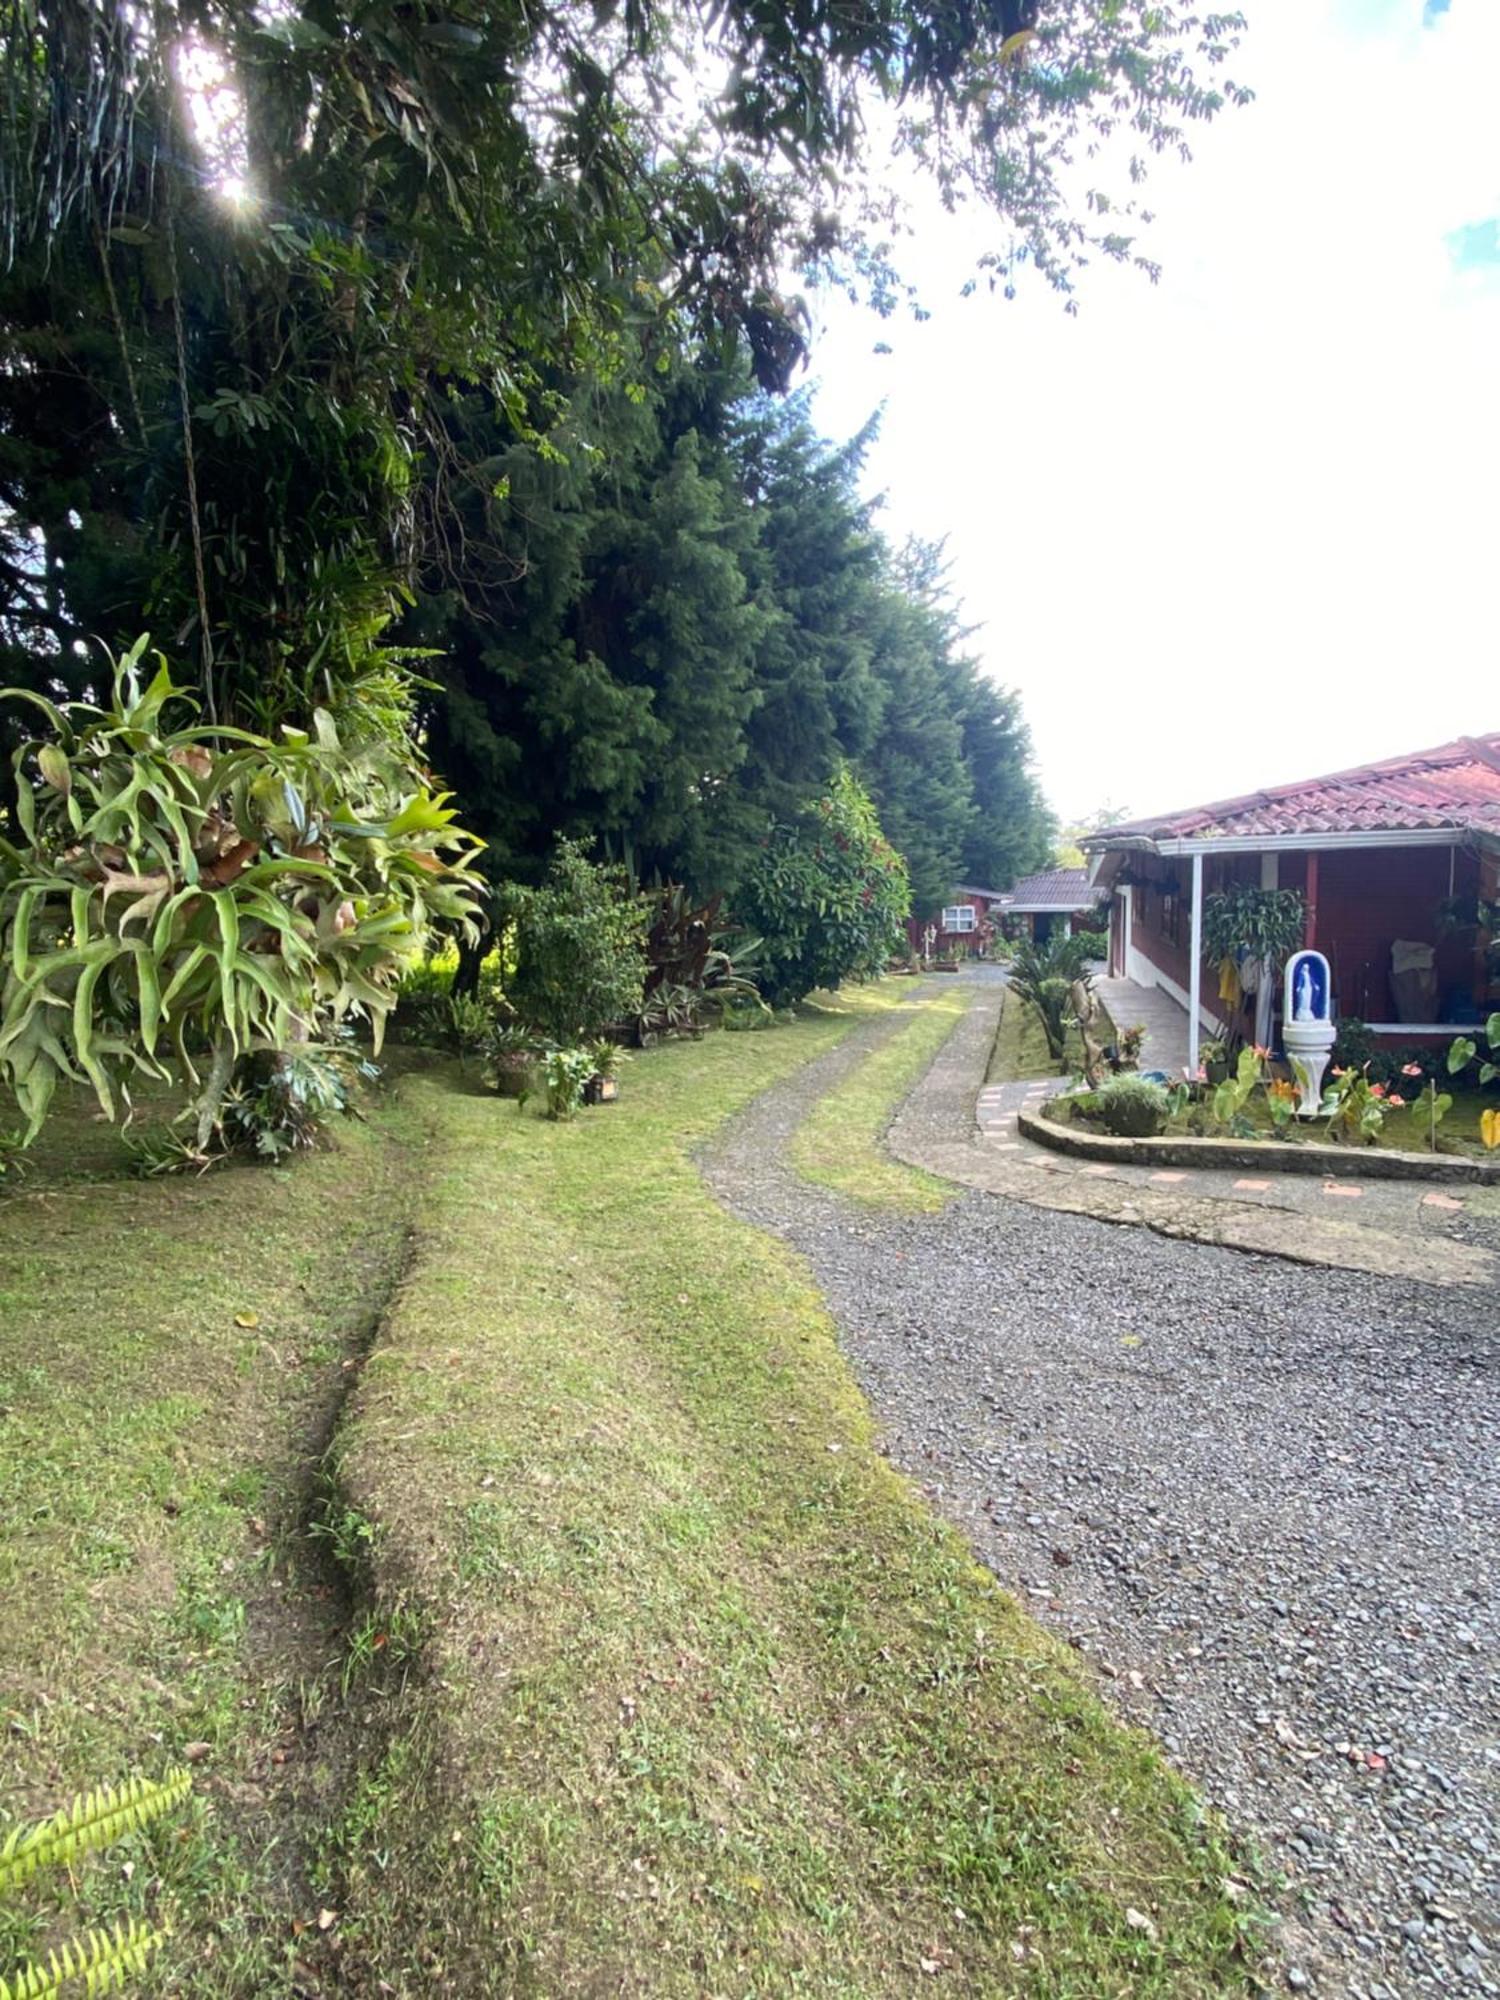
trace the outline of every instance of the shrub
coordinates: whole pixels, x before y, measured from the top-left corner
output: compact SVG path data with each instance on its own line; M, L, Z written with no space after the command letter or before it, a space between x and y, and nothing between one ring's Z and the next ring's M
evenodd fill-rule
M796 825L775 827L736 900L737 913L762 941L753 976L765 1000L776 1009L795 1004L816 988L836 988L843 980L873 978L902 944L901 929L911 904L906 864L884 838L871 800L847 767L837 773L828 791Z
M649 916L639 896L632 893L623 869L592 863L579 842L561 840L543 886L535 889L511 887L503 907L514 926L515 964L507 996L520 1022L561 1047L599 1036L614 1023L634 1019L640 1011L646 974L645 943Z
M315 1147L329 1118L348 1113L357 1082L374 1080L380 1071L345 1041L321 1045L308 1044L286 1051L258 1051L243 1067L232 1085L224 1106L224 1128L227 1144L254 1152L259 1158L275 1160L290 1152Z
M1041 947L1029 939L1018 940L1013 954L1010 987L1038 1015L1052 1060L1061 1063L1065 1055L1066 1033L1071 1017L1071 987L1075 980L1086 977L1084 970L1085 953L1078 936L1054 937Z
M1080 929L1073 932L1073 936L1083 948L1083 956L1090 960L1103 960L1108 958L1109 948L1109 938L1107 932L1088 929Z
M698 1034L709 1017L722 1014L727 1005L745 1000L759 1001L755 984L745 971L759 949L759 941L719 925L721 896L696 906L681 885L669 884L650 897L650 925L646 942L647 967L642 1005L635 1024L636 1038L644 1045L664 1034Z
M1137 1138L1158 1136L1165 1128L1170 1114L1171 1104L1167 1091L1161 1086L1137 1077L1119 1076L1105 1081L1094 1093L1091 1115L1109 1132L1116 1136Z
M1346 1069L1361 1069L1375 1057L1374 1037L1363 1021L1353 1017L1340 1019L1330 1056L1331 1066Z
M572 1117L582 1104L586 1087L596 1072L596 1059L593 1049L556 1047L546 1051L540 1062L546 1103L546 1114L549 1119L560 1120Z
M372 1021L377 1043L401 973L420 953L433 922L473 923L477 879L468 865L477 849L418 775L410 746L342 737L331 716L319 711L311 735L287 730L285 742L194 725L194 704L172 681L165 662L144 689L137 672L147 642L143 637L120 662L108 707L25 696L44 711L49 733L15 752L20 847L0 840L0 1072L26 1116L28 1140L40 1129L59 1080L89 1083L107 1117L122 1117L132 1075L171 1078L159 1051L167 1040L195 1089L196 1151L204 1155L217 1128L236 1063L267 1051L287 1051L361 1013ZM208 1050L207 1080L197 1077L193 1056Z

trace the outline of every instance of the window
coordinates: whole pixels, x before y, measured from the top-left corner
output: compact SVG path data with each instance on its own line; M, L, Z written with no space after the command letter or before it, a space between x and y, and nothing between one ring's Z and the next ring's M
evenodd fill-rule
M951 933L962 933L971 932L976 929L976 913L975 906L971 904L944 907L943 915L943 931Z

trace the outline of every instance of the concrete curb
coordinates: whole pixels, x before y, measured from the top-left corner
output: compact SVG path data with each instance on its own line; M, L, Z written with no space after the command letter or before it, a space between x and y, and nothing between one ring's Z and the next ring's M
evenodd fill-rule
M1473 1185L1500 1185L1500 1163L1464 1157L1336 1146L1204 1138L1126 1138L1080 1131L1023 1109L1016 1113L1018 1129L1027 1138L1054 1151L1094 1161L1162 1167L1268 1170L1314 1177L1390 1179Z

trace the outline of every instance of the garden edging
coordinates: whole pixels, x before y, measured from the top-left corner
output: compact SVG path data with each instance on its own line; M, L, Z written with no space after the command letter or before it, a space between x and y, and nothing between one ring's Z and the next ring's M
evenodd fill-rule
M1500 1184L1500 1163L1466 1157L1353 1147L1192 1137L1134 1138L1082 1131L1022 1109L1016 1116L1021 1135L1053 1150L1095 1161L1163 1167L1270 1169L1304 1175L1332 1175L1485 1185Z

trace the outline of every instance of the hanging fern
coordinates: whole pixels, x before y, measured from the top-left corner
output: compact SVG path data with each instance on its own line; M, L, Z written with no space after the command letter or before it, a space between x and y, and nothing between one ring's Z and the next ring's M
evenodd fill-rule
M49 1819L29 1827L17 1826L0 1846L0 1892L15 1887L44 1866L69 1863L87 1853L97 1851L165 1814L182 1801L192 1785L189 1771L176 1767L159 1783L136 1776L120 1786L104 1786L79 1796ZM0 1980L0 2000L9 2000L4 1982Z
M45 1963L30 1964L9 1980L0 1974L0 2000L55 2000L66 1987L90 1996L106 1994L122 1986L128 1977L143 1971L151 1954L161 1946L165 1935L131 1919L110 1931L95 1930L49 1954Z

